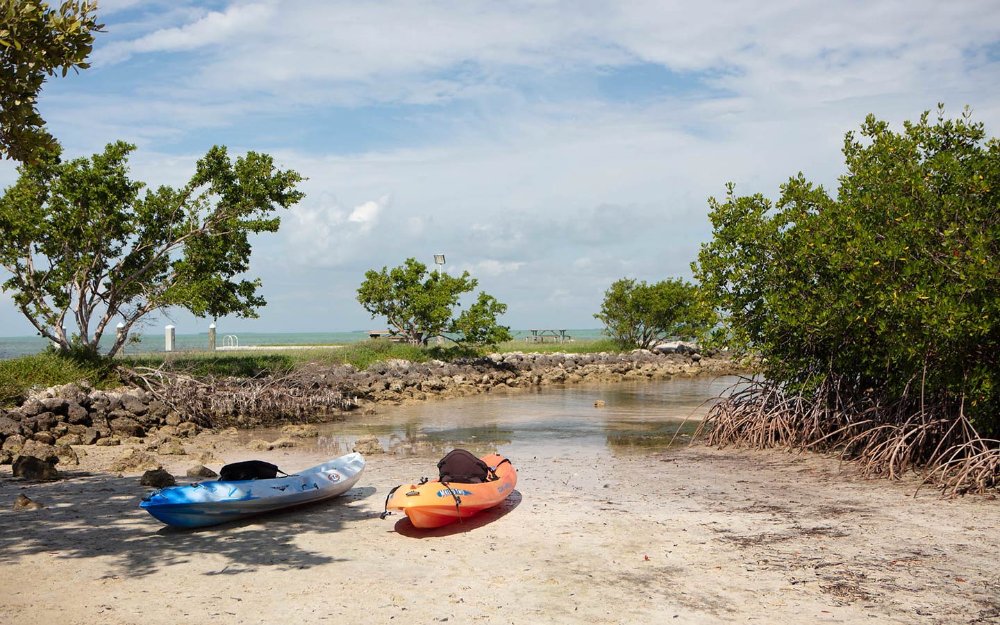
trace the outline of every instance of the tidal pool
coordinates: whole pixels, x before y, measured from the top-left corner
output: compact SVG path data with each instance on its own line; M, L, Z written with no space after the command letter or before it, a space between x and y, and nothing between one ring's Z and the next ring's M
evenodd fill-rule
M398 406L380 405L375 415L352 415L341 421L319 425L320 435L313 444L331 455L349 452L358 438L375 435L389 454L439 456L456 446L479 453L496 452L521 455L549 452L561 447L605 456L662 450L672 445L686 444L716 398L739 380L735 377L680 378L663 381L556 387L497 393L444 400L433 400ZM257 430L244 436L272 440L281 434L276 430Z

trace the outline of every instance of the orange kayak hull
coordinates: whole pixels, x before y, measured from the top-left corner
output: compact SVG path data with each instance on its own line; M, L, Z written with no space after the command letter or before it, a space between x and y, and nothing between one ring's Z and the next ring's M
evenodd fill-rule
M495 453L480 458L489 466L495 469L498 479L484 483L471 484L450 482L446 485L437 480L419 484L403 484L392 495L387 503L387 509L403 511L416 528L435 528L444 526L472 516L501 504L515 489L517 478L517 472L510 462Z

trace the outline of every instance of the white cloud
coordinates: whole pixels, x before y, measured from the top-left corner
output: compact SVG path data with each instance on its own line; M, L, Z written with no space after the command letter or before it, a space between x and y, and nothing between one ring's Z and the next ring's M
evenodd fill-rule
M293 264L327 267L342 265L358 255L359 249L371 235L378 222L379 216L391 200L387 195L375 200L366 201L349 210L342 208L334 196L323 193L316 202L306 201L292 208L289 215L284 219L280 232L285 242L289 258Z
M355 207L347 217L347 221L358 225L360 232L367 233L377 224L379 216L385 206L388 202L388 196L384 196L377 201L367 201Z
M526 263L518 261L501 261L493 259L484 259L470 265L468 270L473 277L489 276L493 277L508 274L515 273Z

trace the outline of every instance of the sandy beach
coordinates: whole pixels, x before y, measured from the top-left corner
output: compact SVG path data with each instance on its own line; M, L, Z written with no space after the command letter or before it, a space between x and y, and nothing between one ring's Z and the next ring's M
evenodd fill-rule
M862 481L835 460L812 455L710 449L698 445L663 452L624 456L609 464L567 453L513 459L519 470L518 489L506 504L465 524L420 532L398 516L378 519L388 488L433 473L437 457L372 455L357 487L339 499L220 527L187 532L166 528L136 506L148 488L139 485L139 473L116 475L102 471L123 449L87 447L88 455L61 482L28 484L11 478L9 465L0 476L0 622L10 625L35 624L317 623L460 622L495 623L1000 623L1000 577L995 562L1000 549L1000 504L983 496L946 500L929 488L914 495L917 482ZM201 434L194 442L224 461L252 455L295 470L325 459L319 452L293 448L248 453L233 435ZM194 462L186 456L160 456L164 466L179 476ZM14 511L12 504L20 492L47 506L41 510Z

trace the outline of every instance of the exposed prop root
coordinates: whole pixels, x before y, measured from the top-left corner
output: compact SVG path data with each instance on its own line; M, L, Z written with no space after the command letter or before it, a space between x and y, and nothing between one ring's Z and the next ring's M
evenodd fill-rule
M846 391L837 379L825 378L807 392L788 392L776 384L756 379L742 379L712 408L696 434L705 436L709 444L722 447L730 445L761 449L766 448L810 449L837 452L844 458L856 462L865 476L897 478L912 470L923 474L925 483L936 485L949 495L984 491L1000 487L1000 441L981 438L962 410L962 405L926 404L923 398L911 401L906 398L891 404L880 403L873 393Z
M130 381L141 387L187 419L206 427L259 427L294 420L306 421L339 411L346 411L357 407L356 400L333 388L319 386L308 375L292 372L284 375L252 378L225 378L200 380L188 375L159 368L138 367L127 371Z

